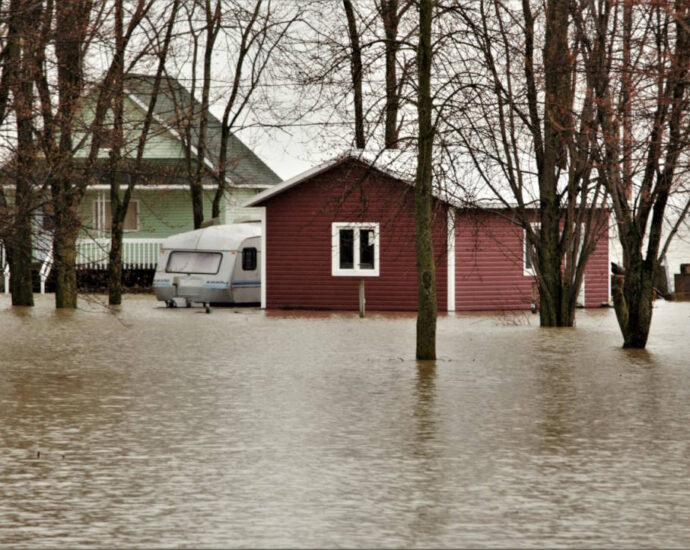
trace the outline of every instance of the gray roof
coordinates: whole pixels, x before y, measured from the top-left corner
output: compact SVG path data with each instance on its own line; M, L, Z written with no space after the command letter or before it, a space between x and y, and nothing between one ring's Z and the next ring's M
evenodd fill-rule
M185 126L183 124L191 109L192 115L191 119L192 146L197 147L201 105L175 78L163 76L155 109L155 117L172 130L175 136L180 139L178 132ZM273 171L235 135L231 133L227 146L227 164L226 169L227 177L233 185L268 187L281 182L281 178ZM150 75L129 74L125 79L124 86L127 93L135 98L140 105L148 106L154 83L155 77ZM207 160L212 165L214 171L218 169L222 123L209 111L208 120L206 155Z

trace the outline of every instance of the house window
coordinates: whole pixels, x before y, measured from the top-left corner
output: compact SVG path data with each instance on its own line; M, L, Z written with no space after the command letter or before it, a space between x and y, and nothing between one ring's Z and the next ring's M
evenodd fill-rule
M245 271L252 271L256 270L257 266L257 249L252 247L243 249L242 254L242 269Z
M533 263L533 259L536 259L537 252L534 246L529 241L526 230L523 230L523 275L528 276L534 276L536 273ZM532 224L532 231L539 231L539 224ZM531 248L531 254L529 253Z
M338 222L332 224L332 276L379 276L379 223L350 223Z
M94 225L97 230L106 231L110 231L112 223L112 214L110 201L103 201L93 200L93 210L95 223ZM137 231L139 228L139 202L134 200L129 203L127 212L124 219L123 228L124 231Z

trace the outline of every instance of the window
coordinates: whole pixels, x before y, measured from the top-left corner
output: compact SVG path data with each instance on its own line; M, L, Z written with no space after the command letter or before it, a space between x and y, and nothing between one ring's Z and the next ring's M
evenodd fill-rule
M536 258L537 252L534 246L529 243L526 230L523 230L523 275L528 276L534 276L536 273L532 260ZM531 224L533 231L538 232L540 224L536 223ZM529 253L531 247L531 254Z
M245 271L252 271L256 270L257 266L257 249L252 247L243 249L242 254L242 269Z
M185 273L208 274L214 274L218 273L222 257L221 253L182 251L174 251L170 254L165 272L172 273Z
M93 207L95 224L94 225L97 230L106 231L110 231L112 222L112 214L110 201L103 201L93 200ZM124 231L137 231L139 228L139 202L135 200L129 203L127 212L124 219L123 228Z
M338 222L332 224L332 276L379 276L379 223L350 223Z

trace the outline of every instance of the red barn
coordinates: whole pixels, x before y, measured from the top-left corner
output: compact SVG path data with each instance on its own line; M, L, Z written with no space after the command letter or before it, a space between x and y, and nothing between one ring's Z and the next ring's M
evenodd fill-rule
M262 307L346 310L358 310L359 281L365 280L366 303L369 310L417 310L417 280L415 244L414 189L409 183L353 157L344 157L312 169L255 196L245 205L263 207L262 284ZM525 257L524 231L506 210L459 210L440 200L434 200L433 235L436 269L438 307L440 311L529 309L532 301L532 286L535 278ZM608 238L601 238L589 261L584 283L584 306L593 308L608 300Z

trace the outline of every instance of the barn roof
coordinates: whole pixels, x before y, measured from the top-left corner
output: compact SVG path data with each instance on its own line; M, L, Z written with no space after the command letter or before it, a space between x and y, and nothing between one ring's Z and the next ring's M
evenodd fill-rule
M167 76L162 79L154 114L158 122L164 125L176 139L181 140L179 129L191 110L192 145L197 143L201 109L201 105L185 87L174 78ZM283 180L234 134L230 134L227 147L227 175L232 184L256 187L265 187L275 185ZM150 75L132 74L126 76L124 84L126 92L136 103L146 110L152 93L155 77ZM217 170L219 161L222 124L212 113L208 111L208 119L206 160L212 170Z

